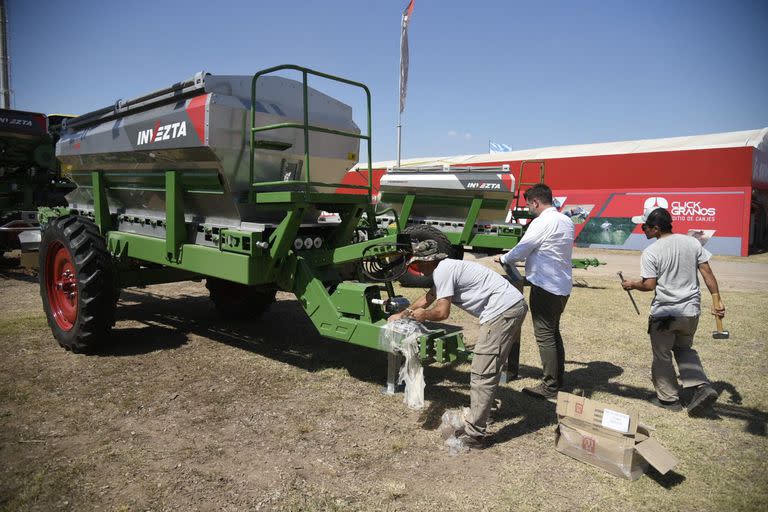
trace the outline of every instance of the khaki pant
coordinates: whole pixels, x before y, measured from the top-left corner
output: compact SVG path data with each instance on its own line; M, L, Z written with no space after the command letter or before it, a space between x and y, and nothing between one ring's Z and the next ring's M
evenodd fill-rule
M512 379L517 378L519 374L520 344L520 332L519 330L516 340L513 340L513 344L506 362L501 370L507 372L507 378ZM524 278L509 282L522 294L524 294Z
M692 347L693 339L697 328L699 317L650 317L648 331L650 337L653 356L652 369L652 379L658 398L665 401L675 401L679 399L680 386L673 361L673 357L679 371L679 378L683 388L695 387L702 384L710 384L708 380L697 352Z
M563 386L565 356L563 342L560 330L560 318L566 306L569 296L561 296L553 294L537 286L531 285L530 304L535 337L537 342L542 363L543 377L543 386L550 391L556 391Z
M499 382L502 365L506 362L513 344L519 343L521 326L528 310L525 300L520 301L496 317L480 326L478 341L475 346L471 367L470 392L471 403L469 416L465 420L465 432L474 437L480 437L486 434L487 422Z

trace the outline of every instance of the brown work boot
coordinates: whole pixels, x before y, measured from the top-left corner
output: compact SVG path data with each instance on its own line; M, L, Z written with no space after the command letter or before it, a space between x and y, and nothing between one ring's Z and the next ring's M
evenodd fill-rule
M539 384L533 387L524 387L523 392L528 394L536 398L548 400L549 401L555 403L557 399L557 390L551 390L545 387L543 383L539 383Z

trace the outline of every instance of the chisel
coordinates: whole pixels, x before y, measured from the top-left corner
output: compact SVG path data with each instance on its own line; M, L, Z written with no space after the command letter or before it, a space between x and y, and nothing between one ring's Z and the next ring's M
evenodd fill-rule
M630 290L626 290L627 293L637 314L640 315L640 312L633 296L632 295ZM621 271L620 270L617 274L623 283L624 280L623 275Z

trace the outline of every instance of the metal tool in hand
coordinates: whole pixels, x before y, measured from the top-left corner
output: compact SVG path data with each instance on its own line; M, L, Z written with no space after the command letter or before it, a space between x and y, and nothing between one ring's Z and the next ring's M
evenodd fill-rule
M712 337L715 339L729 339L729 331L725 330L724 331L722 317L715 315L716 325L717 330L712 332ZM712 299L714 308L717 309L721 307L720 297L718 293L712 293Z
M626 290L627 293L637 314L640 315L640 312L633 296L632 295L630 290ZM622 284L624 280L623 275L621 271L620 270L617 274L622 282Z

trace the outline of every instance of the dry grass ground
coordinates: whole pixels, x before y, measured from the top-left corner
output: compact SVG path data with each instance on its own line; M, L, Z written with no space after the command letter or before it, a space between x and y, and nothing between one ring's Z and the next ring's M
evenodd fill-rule
M715 272L740 274L747 285L733 286L721 278L729 311L725 324L732 334L730 341L712 340L710 319L703 319L695 342L706 369L721 395L711 417L700 418L659 410L648 404L650 352L643 317L636 316L613 274L620 264L627 275L636 274L637 256L598 255L605 260L620 259L601 269L577 272L577 283L562 322L567 354L567 380L576 392L622 407L638 410L643 421L656 427L655 436L682 461L673 473L663 477L653 472L635 482L624 481L554 451L555 405L529 398L519 391L538 377L539 360L529 321L525 324L521 357L523 378L500 389L502 407L493 426L498 442L488 450L452 457L446 452L436 429L443 410L468 404L468 365L427 367L427 409L421 412L407 410L400 398L380 395L387 367L381 353L319 338L292 295L284 294L264 317L231 325L217 319L202 283L184 283L124 291L118 311L118 323L104 351L92 356L72 354L57 347L45 322L34 277L14 269L0 269L0 510L667 510L765 510L768 505L768 431L768 327L766 323L768 266L763 260L714 262ZM450 319L474 337L474 322L462 313ZM648 307L650 295L637 295L641 309ZM404 291L413 298L418 290Z

